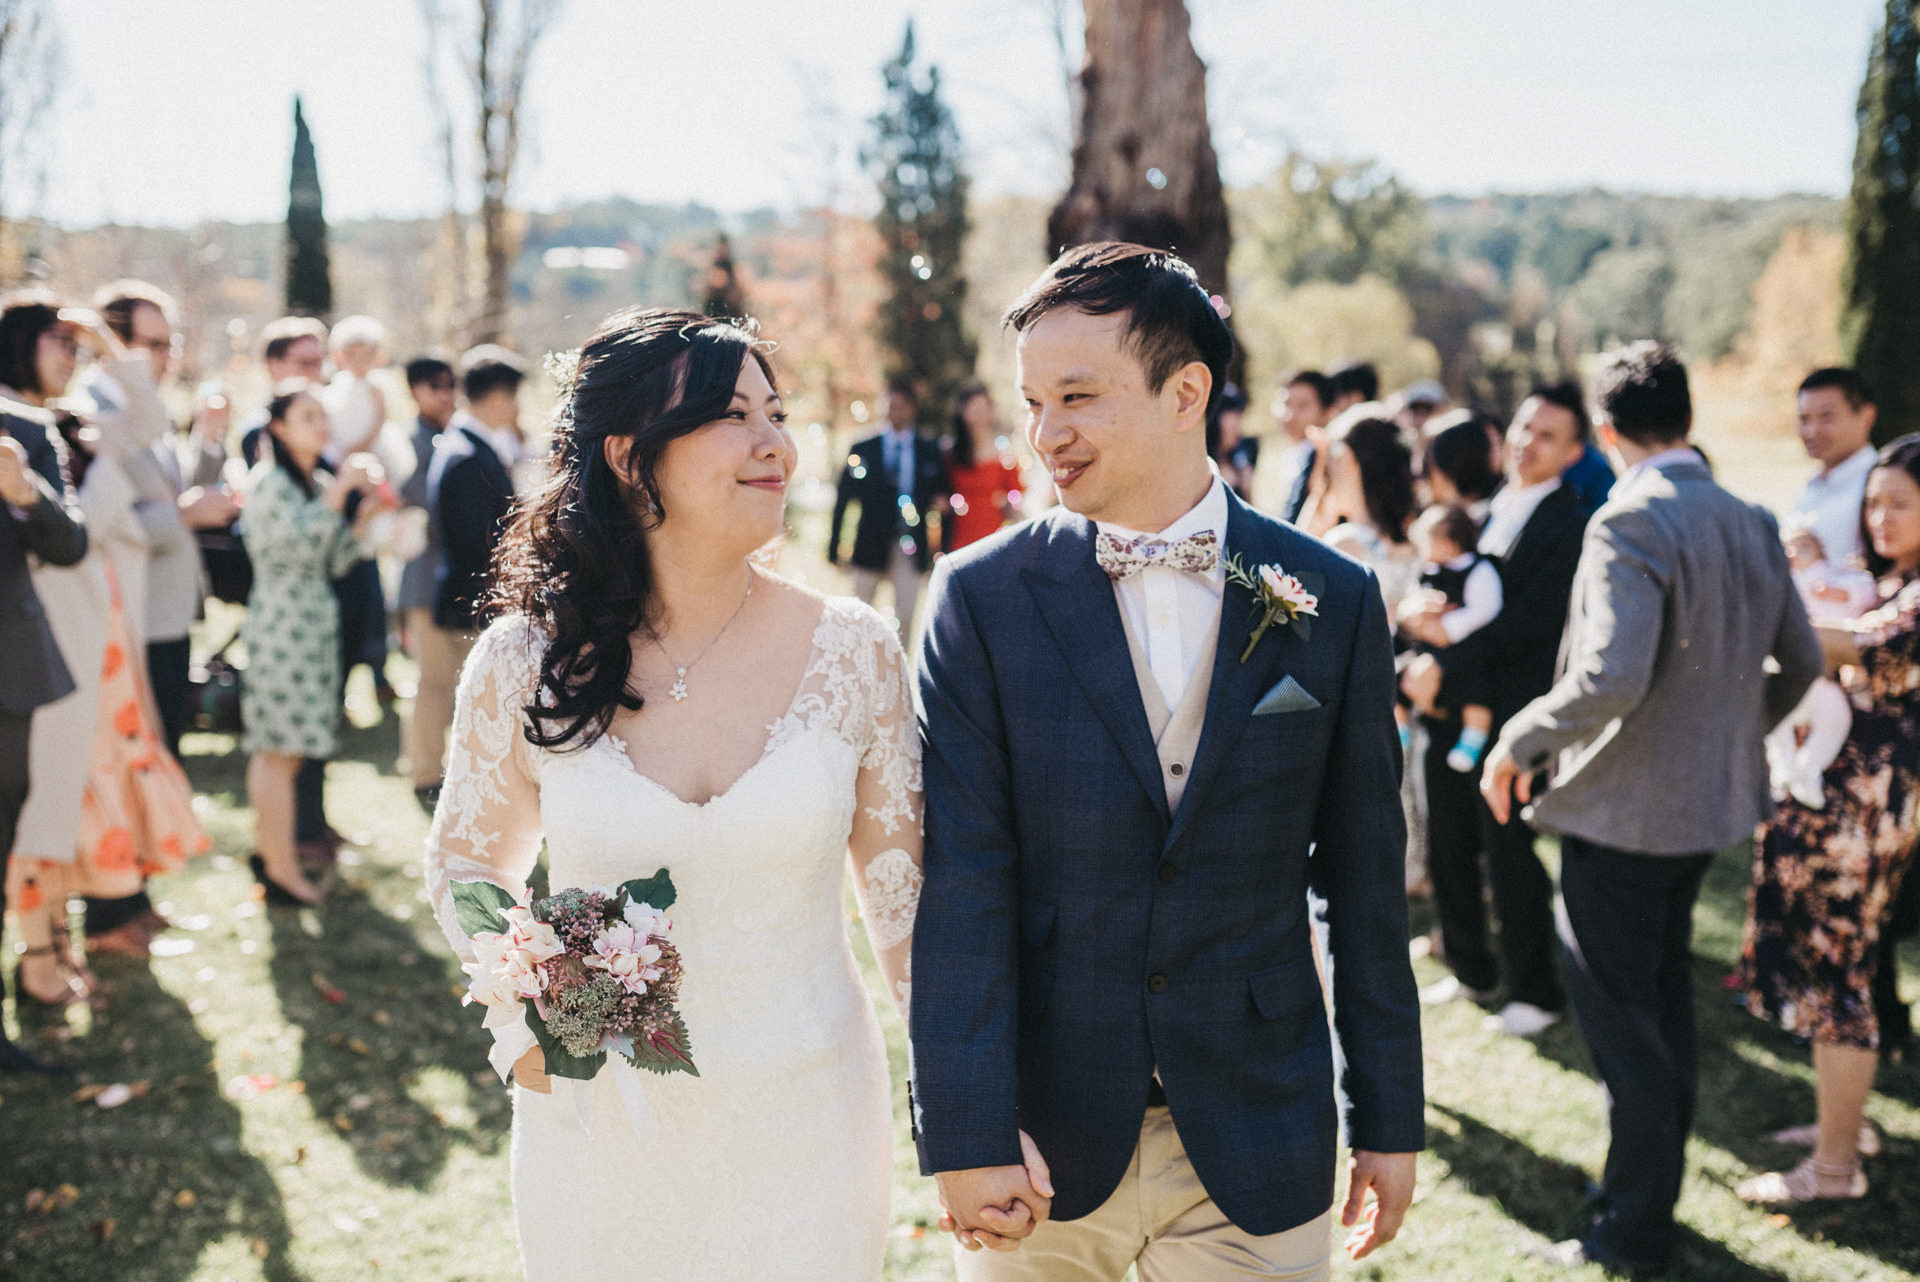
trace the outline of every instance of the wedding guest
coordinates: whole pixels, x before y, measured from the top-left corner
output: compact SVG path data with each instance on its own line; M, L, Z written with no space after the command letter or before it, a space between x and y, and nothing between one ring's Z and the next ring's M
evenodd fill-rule
M242 694L248 797L256 818L256 850L249 862L271 905L312 905L323 895L303 871L296 846L294 780L304 760L324 762L334 752L339 708L338 606L330 582L365 553L360 540L372 516L390 506L379 492L379 465L369 454L349 455L333 475L319 468L329 438L325 411L312 382L299 381L278 385L270 402L262 459L249 474L242 533L256 573L243 634L250 658ZM349 497L359 493L358 511L350 523L346 513Z
M955 393L955 411L946 453L952 491L948 501L948 518L942 521L943 552L952 552L990 535L1007 523L1018 518L1021 495L1020 471L995 418L992 400L983 382L968 380Z
M418 643L429 658L422 664L422 681L414 711L419 754L409 761L416 795L424 806L433 803L442 777L445 736L452 719L455 682L484 624L483 607L492 589L494 555L505 529L514 498L511 468L520 455L519 392L528 370L524 361L505 347L483 344L462 356L462 389L466 403L439 435L428 471L426 497L433 545L438 549L431 624Z
M1587 530L1573 597L1563 677L1509 721L1488 761L1481 785L1498 819L1532 799L1532 776L1558 758L1557 773L1531 811L1537 825L1561 835L1560 913L1568 984L1574 1012L1607 1092L1611 1138L1596 1218L1584 1237L1549 1247L1549 1257L1565 1265L1592 1261L1614 1270L1660 1270L1672 1262L1677 1234L1673 1217L1695 1105L1697 1055L1691 982L1692 909L1712 854L1748 837L1770 808L1762 740L1821 671L1820 648L1793 587L1773 517L1721 490L1687 439L1693 416L1686 370L1670 347L1643 341L1604 357L1596 381L1600 436L1625 473Z
M1303 515L1302 528L1370 566L1376 573L1390 616L1417 580L1420 562L1407 534L1414 513L1411 456L1394 425L1377 404L1363 404L1343 414L1327 428L1326 489L1310 512Z
M839 478L827 549L827 563L838 566L842 555L842 531L848 506L857 502L861 510L848 560L852 568L855 594L863 603L872 604L883 579L892 584L895 621L905 637L911 630L919 596L932 561L927 522L939 496L952 490L940 452L920 438L916 424L918 397L909 381L895 378L888 383L884 408L885 430L855 443Z
M87 950L146 958L154 935L168 926L145 893L141 851L131 840L106 843L101 825L85 821L93 771L77 765L93 759L95 742L124 716L144 723L147 705L102 702L102 685L110 669L143 662L144 652L131 647L128 618L144 618L144 599L151 538L135 510L136 492L122 461L150 446L166 427L145 354L131 354L93 312L62 308L48 295L19 296L0 310L0 397L52 412L49 422L65 447L66 473L89 525L87 555L71 566L40 565L33 570L36 591L76 687L66 698L35 710L32 732L33 785L17 821L13 850L17 878L33 874L50 882L66 869L85 898ZM109 368L113 392L135 408L81 421L61 399L72 384L82 346ZM65 882L44 898L49 930L64 938ZM95 402L83 396L72 407L89 412ZM146 852L155 868L164 866L157 848Z
M427 484L435 445L456 415L455 371L450 361L436 355L422 355L409 362L404 371L417 414L409 442L413 465L399 489L403 520L416 532L420 551L405 563L400 577L396 606L401 615L403 642L420 671L415 697L403 725L403 753L417 798L429 808L437 798L458 671L433 624L435 580L441 552L432 531Z
M1551 689L1589 510L1579 492L1563 479L1567 462L1578 457L1591 432L1585 406L1530 395L1515 412L1505 482L1486 504L1487 518L1477 543L1481 553L1500 559L1504 608L1487 627L1455 644L1439 609L1403 617L1402 628L1432 648L1403 672L1402 689L1428 715L1428 749L1422 760L1428 803L1429 865L1442 953L1452 974L1422 991L1426 1003L1502 1001L1484 1022L1490 1030L1516 1036L1536 1036L1560 1020L1566 1001L1555 962L1551 882L1537 852L1535 830L1517 813L1498 819L1471 779L1449 768L1445 748L1459 732L1461 705L1484 690L1492 713L1490 734L1496 741L1513 715ZM1449 461L1431 476L1436 493L1456 487L1463 497L1481 488L1488 455L1482 418L1470 416L1434 435L1430 455ZM1497 948L1490 934L1488 894L1500 926Z
M1818 806L1790 796L1761 830L1740 971L1751 1011L1812 1042L1818 1122L1776 1133L1779 1142L1812 1147L1811 1155L1790 1171L1767 1173L1741 1183L1735 1192L1746 1200L1771 1203L1860 1198L1869 1188L1860 1157L1879 1143L1863 1113L1877 1070L1880 1035L1872 991L1879 933L1913 861L1920 796L1920 435L1908 435L1879 452L1866 484L1862 529L1868 568L1882 579L1884 603L1859 619L1823 618L1818 627L1830 667L1855 672L1853 716L1840 754L1824 773Z
M1222 389L1207 424L1208 453L1226 484L1244 501L1250 499L1253 474L1258 460L1260 440L1245 435L1242 429L1247 402L1244 392L1230 381Z
M1331 418L1335 392L1331 380L1316 370L1302 370L1293 373L1275 394L1273 413L1288 444L1282 456L1281 485L1287 496L1278 515L1287 522L1297 524L1305 507L1316 471L1323 430Z
M261 357L271 387L299 379L321 385L325 367L325 346L330 334L325 325L315 318L288 316L269 323L261 332ZM322 868L333 862L343 837L327 820L324 808L325 759L316 758L302 763L295 784L295 829L297 846L307 864ZM268 408L263 406L241 424L241 456L249 470L258 466L267 437Z
M310 317L287 316L269 323L261 332L261 359L271 388L296 378L320 384L323 379L329 331L323 322ZM249 469L259 464L269 412L263 407L248 416L240 425L242 458Z
M200 611L203 594L197 531L230 527L239 511L220 483L225 417L201 415L191 436L192 464L184 463L170 423L148 449L131 452L122 462L136 493L134 510L149 539L144 620L129 613L129 627L143 635L148 675L168 752L177 757L188 714L191 647L189 632ZM168 295L143 281L123 280L105 287L95 298L96 310L131 352L145 356L154 387L163 383L172 362L176 306ZM97 418L145 399L140 390L132 395L102 366L90 370L85 384ZM151 405L164 415L156 395Z
M1429 421L1421 470L1433 503L1460 505L1483 526L1487 517L1490 499L1502 481L1487 434L1493 420L1477 411L1459 409Z
M1349 361L1334 366L1328 373L1334 395L1329 405L1329 420L1360 404L1377 402L1379 395L1379 378L1375 366L1368 362Z
M1448 397L1443 385L1432 379L1424 378L1415 381L1394 395L1391 401L1394 420L1411 441L1420 441L1427 433L1429 426L1448 404Z
M354 315L335 323L327 338L335 372L322 391L322 402L328 413L330 438L326 456L330 465L352 453L372 450L387 417L384 393L371 376L384 361L385 328L374 316Z
M1799 433L1807 452L1822 468L1806 484L1791 507L1788 522L1808 527L1834 565L1847 566L1858 561L1866 550L1861 540L1859 518L1867 475L1872 470L1875 452L1870 440L1878 419L1875 393L1859 371L1841 366L1813 370L1801 383L1797 393ZM1908 879L1889 907L1889 918L1880 933L1879 954L1874 967L1874 1002L1883 1051L1901 1054L1913 1039L1911 1010L1898 996L1897 940L1920 928L1920 879Z
M84 520L66 476L62 445L47 416L12 403L0 403L0 650L9 660L0 666L0 924L6 919L8 871L20 812L29 792L31 727L34 711L71 694L75 685L38 600L29 569L29 553L48 566L76 565L88 550ZM35 980L48 985L45 996L69 989L75 959L50 952L28 951L16 975L17 992ZM14 343L0 345L0 379L26 381L43 335L13 334ZM0 1070L44 1072L63 1071L15 1045L0 1027Z
M1871 387L1853 368L1819 368L1806 376L1797 393L1799 434L1808 455L1820 465L1820 471L1806 483L1790 509L1788 521L1808 528L1819 541L1829 561L1845 566L1864 554L1859 518L1868 475L1875 467L1876 452L1870 441L1877 419L1877 407Z

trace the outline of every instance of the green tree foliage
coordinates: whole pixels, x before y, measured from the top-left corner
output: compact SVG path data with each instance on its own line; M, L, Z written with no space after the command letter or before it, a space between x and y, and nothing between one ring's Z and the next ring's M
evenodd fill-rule
M1844 352L1876 388L1880 404L1876 436L1881 442L1920 428L1920 20L1914 0L1887 0L1885 23L1874 45L1856 109L1859 133L1847 215L1849 250L1843 278L1845 306L1841 327Z
M326 226L315 149L297 96L294 105L295 138L293 147L285 246L285 282L286 308L289 314L324 317L331 312L333 305Z
M961 162L959 131L941 96L938 67L917 71L913 25L909 20L900 53L885 66L886 104L873 121L874 134L861 159L875 173L881 204L873 222L883 245L879 264L887 293L877 317L878 336L886 355L888 376L913 379L928 406L944 406L955 387L973 373L978 348L962 323L968 285L961 256L970 225L968 209L969 179Z
M1420 198L1373 161L1318 160L1290 151L1273 178L1236 203L1235 212L1245 238L1257 247L1256 260L1262 270L1291 287L1317 280L1349 285L1367 273L1398 283L1414 268L1428 240Z

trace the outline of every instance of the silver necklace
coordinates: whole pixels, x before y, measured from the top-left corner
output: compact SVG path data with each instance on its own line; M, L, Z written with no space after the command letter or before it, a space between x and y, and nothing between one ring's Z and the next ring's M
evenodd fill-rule
M740 615L751 596L754 582L753 566L748 565L749 578L746 591L740 604L727 622L690 663L682 665L675 661L659 637L655 635L651 638L676 671L677 679L667 693L676 702L685 701L689 696L686 681L689 672L709 653Z

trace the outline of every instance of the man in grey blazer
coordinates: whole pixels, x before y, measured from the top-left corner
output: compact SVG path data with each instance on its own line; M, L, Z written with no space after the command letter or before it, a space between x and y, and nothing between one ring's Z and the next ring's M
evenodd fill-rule
M1533 823L1562 837L1559 919L1571 1005L1606 1088L1612 1134L1596 1220L1584 1238L1554 1246L1549 1255L1569 1264L1590 1260L1617 1269L1661 1269L1672 1261L1677 1201L1695 1100L1696 1050L1689 968L1692 910L1712 853L1748 838L1771 806L1762 741L1822 670L1821 650L1792 584L1774 518L1721 489L1687 439L1692 417L1686 370L1670 347L1644 341L1608 356L1597 377L1598 433L1625 472L1585 532L1559 680L1509 721L1485 768L1481 788L1503 823L1514 798L1530 801L1534 774L1553 766L1552 783L1530 810Z

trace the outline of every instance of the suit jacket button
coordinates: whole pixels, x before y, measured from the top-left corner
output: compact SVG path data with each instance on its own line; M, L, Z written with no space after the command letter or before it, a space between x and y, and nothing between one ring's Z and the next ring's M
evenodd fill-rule
M1154 973L1148 977L1147 985L1150 992L1158 994L1164 992L1168 986L1168 979L1164 974Z
M1185 768L1182 763L1176 762L1169 765L1169 772L1174 778L1179 778L1183 776L1185 772Z
M1158 880L1164 885L1173 883L1177 875L1177 867L1170 862L1163 862L1158 869Z

